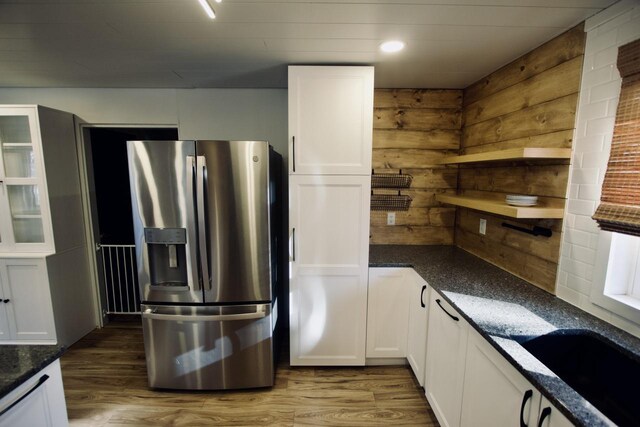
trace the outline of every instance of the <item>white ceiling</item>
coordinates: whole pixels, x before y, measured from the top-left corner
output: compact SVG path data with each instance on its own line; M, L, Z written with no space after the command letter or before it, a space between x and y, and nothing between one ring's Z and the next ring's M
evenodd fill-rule
M376 66L375 86L383 88L462 88L612 4L615 0L228 0L214 5L218 16L215 20L208 19L197 0L0 0L0 87L99 87L182 88L243 87L286 88L286 64L364 64ZM382 54L377 47L381 42L391 38L404 40L408 46L399 54Z

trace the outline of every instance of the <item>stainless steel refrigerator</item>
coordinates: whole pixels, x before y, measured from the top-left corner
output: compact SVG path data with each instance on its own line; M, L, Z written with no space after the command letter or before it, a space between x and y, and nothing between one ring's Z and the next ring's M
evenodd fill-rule
M141 308L149 387L179 389L227 389L272 386L274 379L274 333L277 321L277 287L280 275L281 204L280 195L281 158L265 141L128 141L128 153L138 274L142 303Z

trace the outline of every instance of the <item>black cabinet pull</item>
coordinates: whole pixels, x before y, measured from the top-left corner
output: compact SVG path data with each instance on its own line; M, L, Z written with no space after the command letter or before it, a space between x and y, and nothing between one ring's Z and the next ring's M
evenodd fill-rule
M6 413L9 411L32 393L49 379L49 376L45 374L41 377L40 378L36 384L18 399L12 403L12 404L0 412L0 417L1 417Z
M10 301L10 299L4 299L3 302L5 303L9 303Z
M528 427L524 420L524 412L527 401L531 398L533 394L532 390L527 390L524 394L521 405L520 412L520 427Z
M422 308L426 307L425 303L424 302L424 298L423 300L424 293L427 287L426 285L423 285L421 290L420 299L420 303Z
M459 318L455 316L454 316L447 311L442 305L440 301L440 299L436 299L436 302L445 313L454 320L457 321L459 321Z
M545 419L547 417L551 414L551 408L549 407L547 407L542 410L538 424L538 427L542 427Z
M293 228L292 231L292 261L295 262L295 228Z
M293 136L292 139L292 167L294 173L295 171L295 136Z

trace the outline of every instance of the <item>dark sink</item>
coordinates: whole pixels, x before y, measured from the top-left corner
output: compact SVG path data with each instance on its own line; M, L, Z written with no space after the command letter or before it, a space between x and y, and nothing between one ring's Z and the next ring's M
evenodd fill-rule
M640 360L629 352L602 336L590 331L576 330L560 330L538 337L514 337L521 345L611 420L619 426L640 426Z

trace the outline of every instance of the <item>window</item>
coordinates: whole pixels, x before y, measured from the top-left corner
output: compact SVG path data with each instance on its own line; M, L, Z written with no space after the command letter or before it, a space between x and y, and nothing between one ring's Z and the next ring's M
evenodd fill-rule
M594 273L594 284L590 300L595 304L611 311L635 323L640 323L640 237L603 231L600 233L597 260Z

